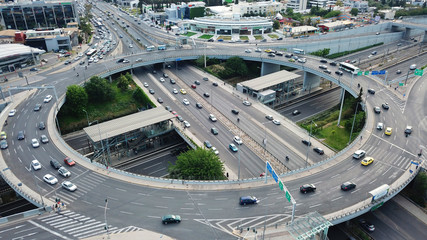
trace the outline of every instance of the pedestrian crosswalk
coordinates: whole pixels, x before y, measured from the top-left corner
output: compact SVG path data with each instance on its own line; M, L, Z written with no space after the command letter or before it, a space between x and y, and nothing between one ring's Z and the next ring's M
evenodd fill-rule
M399 93L395 93L390 90L386 88L383 91L391 100L392 101L397 105L402 112L403 113L406 106L406 99L402 99L401 96L397 96L396 94L401 94Z
M58 214L52 214L38 218L38 223L46 227L62 234L66 236L68 235L74 239L81 239L89 237L98 235L107 234L105 227L105 222L99 221L78 213L69 210L65 210ZM144 230L140 228L133 226L128 226L123 228L119 228L109 225L109 233L113 234L118 233L131 232Z
M58 198L67 205L69 205L73 202L85 195L89 192L96 188L96 187L108 179L105 176L97 174L93 172L91 172L91 173L77 179L73 183L77 185L78 189L74 192L70 192L64 189L58 189L58 191L56 191L56 196L50 196L50 198L54 203L55 201L55 197Z

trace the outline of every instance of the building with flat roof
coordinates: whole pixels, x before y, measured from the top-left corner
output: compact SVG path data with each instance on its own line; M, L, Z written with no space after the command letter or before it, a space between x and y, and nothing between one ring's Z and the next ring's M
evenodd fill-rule
M25 41L26 45L27 45L48 51L55 51L63 49L64 50L70 50L74 46L78 45L78 28L65 28L63 29L39 29L29 30L25 32L26 37Z
M6 29L13 29L24 30L43 27L66 27L67 23L72 22L79 22L79 19L77 11L77 6L76 2L71 0L72 1L26 1L15 3L0 3L0 24Z
M286 8L291 8L295 11L293 12L302 12L306 10L307 8L307 0L288 0L287 5L286 3Z
M273 23L270 19L261 17L240 17L236 15L232 18L218 17L213 16L209 17L196 18L192 20L188 20L188 28L193 31L204 33L219 35L230 35L234 34L245 35L256 35L270 33L273 31Z
M325 32L335 31L341 29L343 29L347 27L351 27L353 26L353 22L349 21L337 21L333 22L325 23L318 24L318 27L322 29Z

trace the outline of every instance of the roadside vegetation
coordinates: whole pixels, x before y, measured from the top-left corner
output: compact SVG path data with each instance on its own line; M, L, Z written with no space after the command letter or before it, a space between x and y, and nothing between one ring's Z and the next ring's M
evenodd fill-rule
M224 168L223 164L217 155L214 154L214 152L208 149L198 148L194 150L192 149L180 154L177 158L175 166L170 163L168 170L170 178L178 179L205 180L225 180L227 179L224 173Z
M115 79L111 83L104 79L94 75L91 79L82 86L76 85L71 85L67 87L66 97L66 101L58 114L58 119L61 133L64 134L83 129L88 126L88 122L97 120L100 122L107 121L116 118L134 113L138 111L155 107L155 105L142 90L133 80L131 74L127 73L125 75L121 75Z
M360 103L362 98L363 90L361 87L358 98L355 98L350 94L346 92L340 125L337 125L340 105L338 105L333 108L311 118L298 122L298 125L310 132L310 127L313 136L336 151L340 151L348 145L350 138L350 134L353 122L354 120L354 126L351 139L352 140L357 137L365 124L365 113L362 109ZM357 107L357 111L356 118L353 118Z
M201 39L209 39L213 37L213 35L209 34L204 34L198 37Z
M382 42L380 43L379 43L356 49L348 51L341 52L330 54L330 49L328 48L318 50L318 51L312 52L309 54L313 55L330 59L334 59L335 58L340 57L354 53L366 50L374 47L379 46L385 44Z
M426 203L427 195L427 173L421 170L411 183L409 183L407 187L402 191L403 195L407 196L409 198L414 202L420 206L420 207L425 208L427 207Z

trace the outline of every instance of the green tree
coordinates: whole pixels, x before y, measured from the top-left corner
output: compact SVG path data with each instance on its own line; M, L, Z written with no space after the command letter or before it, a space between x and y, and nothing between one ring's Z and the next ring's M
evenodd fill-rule
M124 76L122 75L117 79L118 83L117 81L117 86L120 90L125 91L129 88L129 82L127 78Z
M135 86L135 83L132 76L128 71L125 75L126 79L128 80L129 84L134 84Z
M248 73L248 69L244 60L238 57L232 57L227 60L225 65L227 69L228 69L235 73L236 75L241 76L246 76Z
M358 8L352 8L350 12L351 15L353 16L357 16L359 11Z
M412 194L411 199L415 201L418 204L423 207L425 207L425 199L424 201L427 189L427 177L426 173L421 171L415 178L412 184Z
M88 95L83 87L82 87L78 85L71 85L67 87L66 98L66 104L63 106L67 106L66 107L65 111L77 116L81 115L83 113L83 109L85 109L88 103Z
M330 50L329 48L324 48L326 49L322 49L314 52L309 53L312 55L323 57L326 57L328 54L329 56Z
M149 106L155 106L151 101L149 98L143 91L140 87L137 87L133 93L132 96L137 102L144 106L148 106L146 107L149 108Z
M292 18L292 17L294 13L292 8L287 8L286 10L286 14L287 16Z
M328 18L337 17L339 15L340 15L341 12L337 10L338 11L332 11L328 13L324 16L324 18Z
M95 102L102 102L111 100L115 98L114 92L111 86L107 81L107 80L97 76L92 76L89 81L84 84L84 87L89 97L89 100Z
M337 0L336 3L336 5L342 7L343 5L343 1L341 0Z
M198 148L194 150L189 150L179 155L175 165L170 164L168 171L171 177L181 179L211 180L222 180L226 179L224 175L224 167L218 156L215 155L212 151L207 149Z
M276 30L280 28L280 22L278 20L274 20L273 24L273 28Z

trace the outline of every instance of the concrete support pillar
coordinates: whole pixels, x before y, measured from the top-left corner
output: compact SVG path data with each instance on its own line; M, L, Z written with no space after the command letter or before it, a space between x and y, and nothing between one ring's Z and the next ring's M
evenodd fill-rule
M422 42L425 43L427 43L427 31L425 31Z
M276 64L274 64L262 62L261 69L261 76L268 75L268 74L280 71L280 65Z
M410 39L411 31L411 29L409 28L405 28L405 32L403 38L406 39Z
M320 76L318 76L314 74L308 72L304 72L303 90L304 91L309 91L310 94L311 89L315 88L320 86Z
M341 102L339 116L337 126L341 125L340 124L341 117L342 113L343 103L344 105L345 90L343 87L341 90Z

